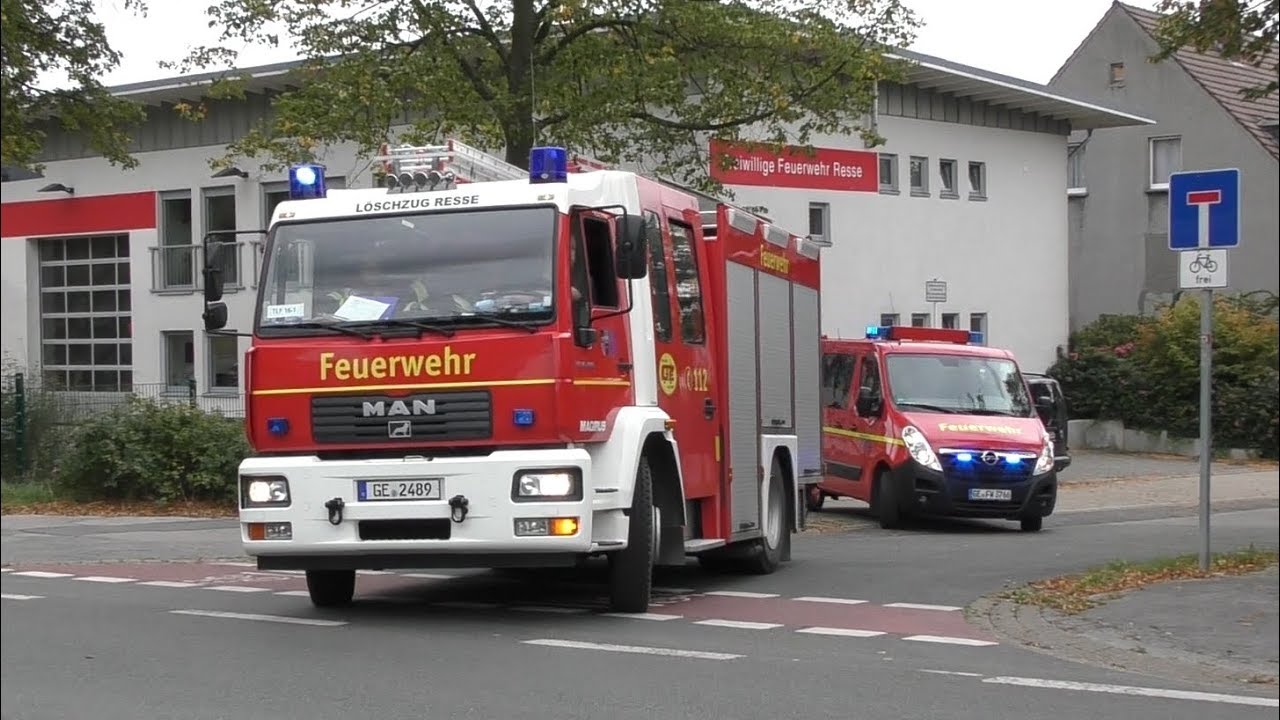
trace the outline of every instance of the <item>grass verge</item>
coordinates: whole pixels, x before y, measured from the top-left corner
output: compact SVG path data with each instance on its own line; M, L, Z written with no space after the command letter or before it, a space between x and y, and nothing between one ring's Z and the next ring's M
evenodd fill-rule
M1278 562L1276 550L1250 548L1213 554L1208 572L1201 572L1197 553L1142 562L1117 561L1077 574L1044 579L1001 593L999 597L1013 602L1052 609L1065 614L1077 614L1098 606L1115 594L1162 582L1241 575L1263 570Z
M114 501L100 501L80 502L61 497L49 483L37 481L0 483L0 514L9 515L113 516L145 516L149 517L170 516L219 518L224 517L234 517L237 513L236 505L206 502Z

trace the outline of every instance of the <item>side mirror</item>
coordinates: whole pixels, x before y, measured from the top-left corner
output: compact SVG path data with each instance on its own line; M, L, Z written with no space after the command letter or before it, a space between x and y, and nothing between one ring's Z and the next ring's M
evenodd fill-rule
M881 399L875 394L871 388L863 386L859 390L855 406L856 411L860 416L869 417L875 416L880 413Z
M228 308L226 304L221 302L215 302L207 304L202 315L206 331L220 330L226 326L228 321Z
M222 299L224 287L223 274L220 260L221 254L222 242L211 239L207 234L204 240L204 265L202 272L205 303L213 303Z
M1035 405L1038 415L1046 422L1054 416L1055 404L1052 398L1047 396L1038 396L1035 400Z
M638 215L627 214L620 217L617 224L618 229L615 258L615 273L621 279L628 280L644 278L647 274L646 227L644 219Z
M574 328L574 341L577 346L585 348L591 347L597 339L598 333L596 329L589 326L578 326Z

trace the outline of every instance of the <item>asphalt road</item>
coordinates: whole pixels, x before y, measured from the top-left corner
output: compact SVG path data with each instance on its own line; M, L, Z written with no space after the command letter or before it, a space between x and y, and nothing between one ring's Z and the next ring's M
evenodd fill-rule
M933 523L891 533L877 529L796 538L793 562L771 577L711 576L694 567L660 573L661 601L646 618L617 618L601 613L602 591L595 571L544 576L534 581L481 572L364 575L355 608L317 612L303 596L301 578L287 573L261 573L236 562L104 562L93 538L109 536L121 523L42 526L33 518L24 534L5 518L0 716L17 720L193 718L556 718L660 719L861 718L988 720L995 718L1275 718L1276 690L1184 685L1070 662L997 642L966 622L960 607L1008 583L1074 570L1111 559L1149 557L1195 549L1194 517L1132 520L1104 512L1065 516L1035 536L1015 532L998 523ZM113 548L143 557L222 558L230 546L221 523L147 522L130 525ZM1216 548L1278 544L1276 508L1215 515Z

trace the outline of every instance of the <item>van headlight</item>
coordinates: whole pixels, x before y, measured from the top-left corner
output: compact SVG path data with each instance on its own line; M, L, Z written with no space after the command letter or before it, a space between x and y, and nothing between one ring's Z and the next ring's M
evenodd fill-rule
M941 472L942 469L938 458L923 433L913 426L906 426L901 433L902 439L913 459L922 466L932 470Z
M1053 442L1050 439L1046 438L1042 449L1034 467L1033 474L1038 475L1048 472L1054 468L1055 462L1055 455Z

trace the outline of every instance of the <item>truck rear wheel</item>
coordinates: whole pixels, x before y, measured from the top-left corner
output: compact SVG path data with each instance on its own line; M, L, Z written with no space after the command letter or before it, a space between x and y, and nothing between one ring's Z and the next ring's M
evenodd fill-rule
M648 612L651 593L655 538L659 530L653 497L652 472L648 459L642 456L638 466L631 508L627 548L609 555L610 575L610 607L613 612L638 613Z
M791 537L785 478L779 458L775 455L772 462L768 484L768 491L763 516L764 525L762 537L755 541L756 545L755 552L746 559L746 569L753 574L770 574L777 570L789 549Z
M306 580L308 592L313 605L321 608L346 606L351 604L354 594L356 572L352 570L306 570Z

